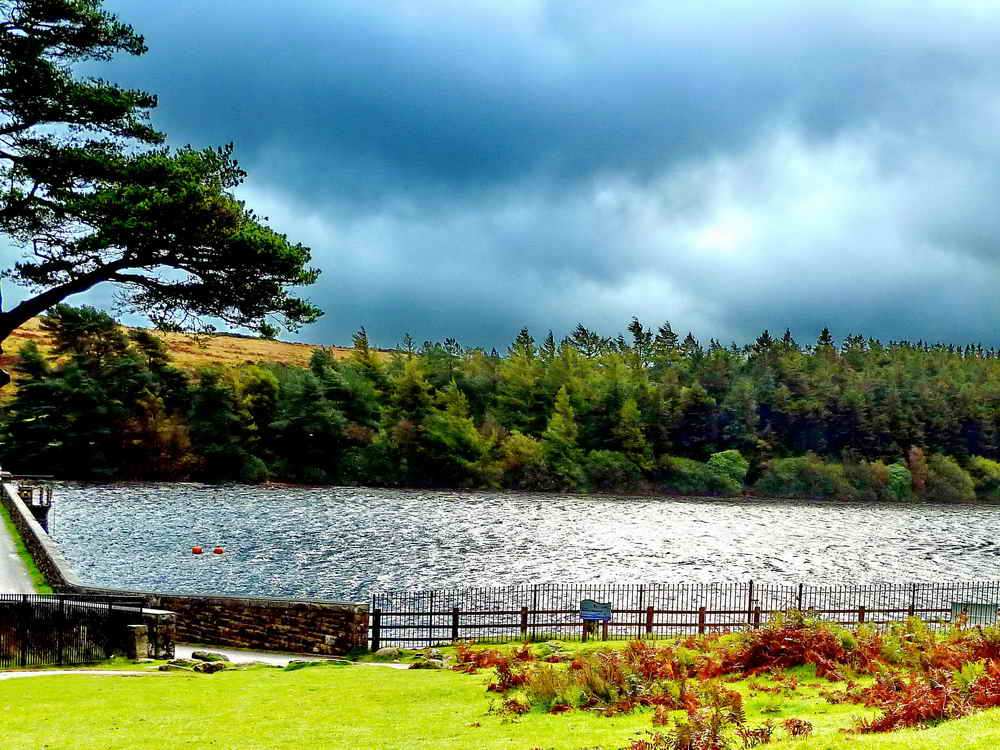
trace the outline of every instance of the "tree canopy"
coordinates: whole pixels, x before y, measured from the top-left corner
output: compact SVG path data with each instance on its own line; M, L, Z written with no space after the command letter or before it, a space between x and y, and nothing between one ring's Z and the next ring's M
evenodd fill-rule
M626 491L831 497L867 501L1000 499L1000 352L977 345L959 347L848 336L838 342L827 331L808 347L764 333L745 346L678 342L673 335L657 338L633 320L633 340L592 335L593 354L583 354L571 338L543 343L540 354L529 331L520 332L504 357L448 341L387 352L373 349L363 329L354 338L353 351L339 358L334 350L316 349L308 368L263 362L185 372L174 366L159 336L143 330L122 331L105 312L59 304L41 319L53 342L49 359L31 341L21 351L16 392L0 414L0 459L19 471L52 473L71 478L184 478L255 481L269 477L283 481L400 486Z
M151 126L148 112L158 103L154 95L76 73L80 64L107 61L117 54L140 55L147 51L142 36L101 7L101 0L0 0L0 231L26 250L23 258L2 272L3 278L27 288L30 296L8 310L0 308L0 344L18 326L63 300L103 282L115 282L122 309L143 313L161 328L206 327L208 318L274 335L276 324L292 329L319 318L321 311L289 290L315 282L319 272L309 266L311 252L270 227L232 193L246 176L232 157L233 147L171 149L162 145L166 137Z

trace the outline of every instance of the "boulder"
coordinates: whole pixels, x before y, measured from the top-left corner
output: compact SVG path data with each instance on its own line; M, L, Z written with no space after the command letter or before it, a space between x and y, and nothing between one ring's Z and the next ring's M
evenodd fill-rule
M410 665L409 669L444 669L444 661L437 659L423 659Z
M197 650L192 653L192 659L204 662L228 662L230 661L229 657L224 654L201 650Z
M376 658L392 660L399 660L403 655L401 649L390 647L384 647L377 650L374 654Z
M194 668L194 671L199 673L210 674L226 670L229 666L227 664L221 661L207 661L198 663Z

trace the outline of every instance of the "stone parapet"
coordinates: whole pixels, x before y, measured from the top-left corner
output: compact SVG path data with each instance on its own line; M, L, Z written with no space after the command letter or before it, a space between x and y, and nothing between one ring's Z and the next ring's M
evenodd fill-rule
M367 647L369 606L365 604L325 601L231 597L191 594L177 594L116 590L88 587L74 587L79 594L146 596L150 606L176 613L175 636L178 642L198 643L261 650L269 650L322 655L342 655L357 647Z
M368 644L368 604L310 600L230 597L194 594L175 594L89 587L82 584L54 542L38 523L10 483L3 482L0 496L40 570L50 585L60 593L111 596L140 596L147 600L148 606L176 613L176 621L172 623L177 641L255 649L326 655L338 655Z
M13 485L4 481L0 490L0 499L12 518L13 522L38 568L52 587L69 591L82 584L55 543L38 522L31 511L18 495Z

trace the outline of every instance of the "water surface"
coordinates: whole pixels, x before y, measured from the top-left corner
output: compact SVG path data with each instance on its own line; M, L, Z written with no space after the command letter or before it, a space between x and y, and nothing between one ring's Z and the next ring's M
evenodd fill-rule
M90 485L58 483L51 532L82 579L92 585L224 594L352 599L366 597L372 590L513 585L527 583L608 583L757 581L823 583L890 581L942 581L1000 577L1000 506L850 503L412 491L353 488L305 488L179 484ZM225 547L226 555L191 555L193 545Z

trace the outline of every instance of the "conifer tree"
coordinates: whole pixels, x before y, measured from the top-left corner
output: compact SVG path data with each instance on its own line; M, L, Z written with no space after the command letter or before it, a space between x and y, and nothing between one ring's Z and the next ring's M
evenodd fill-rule
M537 354L537 350L534 339L530 334L527 327L523 327L519 332L508 350L508 356L521 356L525 357L529 360L533 360Z
M651 331L643 327L637 317L633 317L628 327L630 333L632 337L631 355L631 365L636 370L641 370L652 364L654 338Z
M545 365L550 365L556 357L557 349L552 330L550 329L539 350L539 354L542 360Z
M644 433L640 411L634 398L628 398L623 404L619 413L619 421L614 431L621 450L634 464L644 471L652 469L652 453Z
M565 488L574 489L583 486L585 482L582 468L583 452L576 444L579 430L566 388L562 386L557 395L553 411L546 429L542 435L542 443L547 464L554 475L559 478Z
M599 334L586 328L582 323L578 323L569 338L572 343L583 356L590 358L594 358L600 355L606 347L606 341Z

